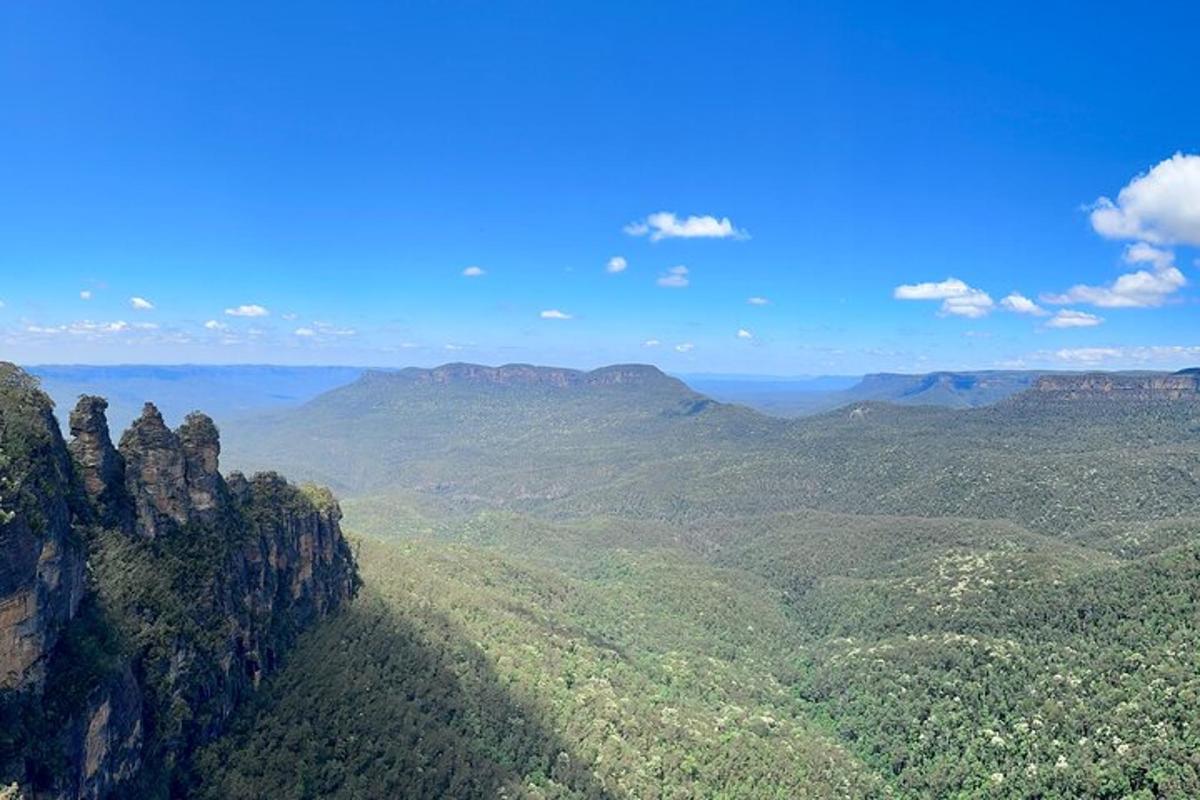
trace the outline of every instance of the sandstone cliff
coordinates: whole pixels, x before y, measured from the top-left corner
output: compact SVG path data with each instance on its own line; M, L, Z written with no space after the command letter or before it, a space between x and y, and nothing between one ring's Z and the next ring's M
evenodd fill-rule
M1200 374L1193 370L1185 370L1174 373L1107 373L1051 374L1040 376L1031 390L1031 396L1060 400L1076 401L1083 400L1119 400L1123 399L1143 401L1200 399Z
M52 798L163 797L183 793L191 750L219 734L240 702L279 664L301 631L350 601L359 583L352 556L339 527L340 510L327 490L296 487L275 474L221 476L218 467L220 444L216 426L203 414L193 414L174 432L150 403L115 447L105 421L105 401L83 396L70 416L71 444L64 443L47 400L33 381L11 365L0 365L0 787L16 782L26 794Z

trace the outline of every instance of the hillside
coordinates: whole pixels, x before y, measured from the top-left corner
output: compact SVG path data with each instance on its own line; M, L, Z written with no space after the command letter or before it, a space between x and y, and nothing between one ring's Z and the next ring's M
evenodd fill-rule
M177 430L170 430L150 403L116 446L110 438L103 399L84 395L69 416L72 440L64 442L49 400L31 377L11 365L0 364L0 781L33 798L179 797L195 750L218 735L236 709L285 659L300 632L349 603L358 585L354 561L339 528L340 511L327 491L293 486L275 474L222 476L218 469L220 445L215 425L204 414L192 413Z
M277 420L289 459L309 459L305 429L324 420L370 418L372 442L343 441L345 463L323 451L309 466L337 472L346 482L348 523L362 533L368 597L347 630L317 630L257 706L202 757L213 770L202 797L353 797L370 793L518 797L1191 797L1200 792L1190 698L1195 693L1200 533L1200 403L1173 377L1052 376L993 406L963 410L864 403L805 420L785 421L710 402L648 370L613 394L578 375L536 371L499 375L456 369L347 386ZM343 473L354 447L366 447L375 460L402 449L405 462ZM533 494L530 462L545 464L557 494ZM450 441L428 456L417 443ZM599 459L619 459L621 470L598 469Z
M629 370L630 379L613 383L585 380L585 373L521 367L501 383L469 367L368 375L301 406L235 426L230 461L248 469L275 465L356 498L405 495L440 508L459 511L498 507L552 514L613 514L675 521L814 508L843 512L1010 518L1041 531L1057 532L1104 520L1162 518L1200 509L1200 498L1194 490L1200 466L1195 430L1200 401L1192 394L1167 404L1068 402L1050 392L1026 392L985 408L959 409L862 403L802 420L782 420L710 400L648 366Z

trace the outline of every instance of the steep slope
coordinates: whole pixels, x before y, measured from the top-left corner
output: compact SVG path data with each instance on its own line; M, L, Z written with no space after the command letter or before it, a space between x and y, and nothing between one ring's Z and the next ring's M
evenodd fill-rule
M301 630L346 604L358 586L354 562L339 528L340 511L327 491L296 488L274 474L223 477L218 470L219 442L214 424L202 414L192 414L176 432L166 427L158 410L149 404L116 448L109 437L102 399L83 396L69 418L74 438L68 448L53 417L50 401L31 378L10 365L0 365L0 565L0 657L5 667L0 688L0 784L13 781L36 796L57 798L164 797L184 780L192 751L220 733L233 711L282 660Z

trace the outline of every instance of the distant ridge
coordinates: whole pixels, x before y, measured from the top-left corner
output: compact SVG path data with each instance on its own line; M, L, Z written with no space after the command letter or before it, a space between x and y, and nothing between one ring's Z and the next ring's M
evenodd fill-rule
M561 388L625 384L640 385L660 383L684 386L682 382L668 376L656 367L644 364L622 364L606 366L590 371L516 363L493 367L471 363L455 362L431 368L410 367L394 372L368 371L364 377L369 379L424 384L478 384L525 386L545 386Z

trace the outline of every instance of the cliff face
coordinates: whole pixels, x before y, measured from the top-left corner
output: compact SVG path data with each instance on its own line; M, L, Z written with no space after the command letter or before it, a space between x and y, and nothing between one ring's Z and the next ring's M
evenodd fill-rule
M70 418L72 443L63 442L47 399L30 379L11 367L0 367L0 696L0 748L0 786L15 781L29 794L52 798L161 797L181 793L191 750L218 735L240 702L279 664L302 630L349 602L359 584L352 556L339 527L340 510L327 490L296 487L275 474L221 476L218 467L220 444L216 426L203 414L192 414L177 431L170 430L152 404L113 447L100 398L82 397Z
M1176 373L1140 374L1101 373L1042 375L1030 390L1032 395L1049 399L1074 401L1126 399L1141 401L1200 399L1200 375L1191 369Z
M77 481L56 421L35 382L16 369L0 363L0 690L40 689L44 681L48 653L55 647L64 625L74 616L84 588L84 549L76 525L77 511L81 511Z

